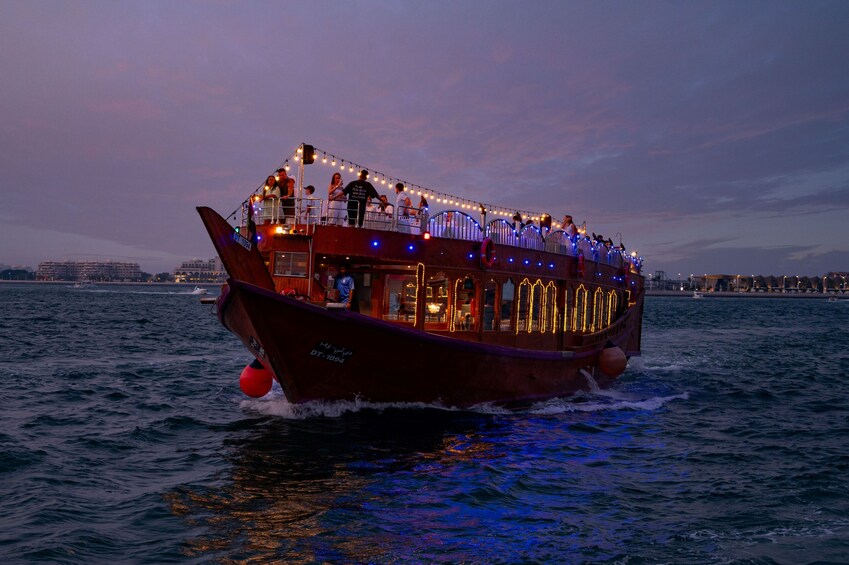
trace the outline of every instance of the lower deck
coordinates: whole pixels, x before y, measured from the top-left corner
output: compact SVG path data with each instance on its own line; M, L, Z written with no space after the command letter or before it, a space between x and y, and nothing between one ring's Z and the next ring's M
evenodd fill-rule
M356 284L350 309L371 317L458 339L528 349L563 352L593 347L612 339L630 355L639 354L639 330L642 305L642 277L626 268L535 250L498 247L496 261L487 261L481 254L481 242L424 237L418 235L321 225L309 234L267 234L258 245L273 280L276 291L299 296L314 303L333 303L336 299L333 284L341 265L346 265ZM622 326L633 325L628 319L638 320L632 332Z

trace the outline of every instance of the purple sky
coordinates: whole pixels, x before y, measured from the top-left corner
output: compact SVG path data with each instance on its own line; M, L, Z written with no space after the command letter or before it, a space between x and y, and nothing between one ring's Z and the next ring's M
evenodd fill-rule
M814 275L849 267L849 2L495 2L226 2L0 1L0 263L36 265L43 260L100 259L138 262L146 272L171 271L184 260L215 255L194 208L206 204L228 215L301 141L431 189L513 208L549 211L557 220L567 211L592 231L619 239L644 257L647 272L697 273ZM305 179L325 192L331 170L315 165Z

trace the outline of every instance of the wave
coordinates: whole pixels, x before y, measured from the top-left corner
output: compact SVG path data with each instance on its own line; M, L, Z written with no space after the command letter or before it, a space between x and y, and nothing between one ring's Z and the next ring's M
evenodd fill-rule
M243 399L238 403L242 409L259 414L293 420L303 420L313 418L338 418L345 415L364 411L407 410L436 410L448 412L468 412L486 415L516 415L520 414L547 415L580 412L603 412L624 410L643 411L655 411L671 401L689 399L689 393L684 393L668 396L657 396L646 398L638 398L623 392L610 389L593 391L563 398L556 398L538 402L521 409L509 408L492 404L481 404L466 408L449 407L439 403L372 402L363 400L315 401L298 404L291 404L275 382L273 391L264 397L257 399Z

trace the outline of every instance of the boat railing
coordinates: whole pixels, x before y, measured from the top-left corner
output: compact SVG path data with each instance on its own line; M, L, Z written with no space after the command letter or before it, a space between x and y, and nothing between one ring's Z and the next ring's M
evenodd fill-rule
M541 250L539 251L545 250L545 243L541 231L537 226L529 224L524 226L519 230L518 237L519 247L526 249Z
M431 235L435 237L472 241L481 241L483 238L483 232L480 225L474 218L463 212L452 210L438 213L428 220L427 224L427 228Z
M561 230L557 230L550 233L549 234L545 241L545 251L557 254L563 255L576 256L576 243L568 234Z
M422 221L426 222L426 217L425 210L412 206L400 205L394 211L393 221L389 228L400 232L413 234L421 232Z
M394 218L392 213L382 211L379 209L367 209L365 214L363 228L372 229L384 231L388 231L393 229Z
M486 235L497 245L504 245L518 247L518 237L515 231L513 224L503 219L498 218L487 223L485 231Z
M560 255L573 256L582 255L587 259L621 268L628 268L635 273L639 273L642 265L639 258L628 255L618 247L611 248L584 235L570 236L561 230L552 231L545 237L536 225L526 225L517 233L513 224L501 218L492 220L482 227L475 218L464 212L457 210L442 211L428 219L426 210L410 206L400 206L395 213L388 213L375 209L367 210L364 217L363 228L414 234L422 233L422 225L434 237L481 242L486 236L496 244L525 249L544 251ZM340 201L327 202L320 198L283 198L271 197L252 201L254 220L257 224L278 224L296 226L311 234L317 225L348 225L348 203ZM243 211L242 225L246 224L246 207Z

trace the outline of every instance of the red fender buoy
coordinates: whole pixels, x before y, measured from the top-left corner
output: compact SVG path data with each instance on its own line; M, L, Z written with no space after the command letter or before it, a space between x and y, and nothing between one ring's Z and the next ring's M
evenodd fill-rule
M602 351L599 355L597 364L602 373L611 377L616 377L623 373L627 365L627 357L621 348L609 343Z
M240 375L239 382L240 387L243 393L250 397L257 398L264 396L271 390L273 378L271 372L267 369L255 358L251 363L244 368Z

